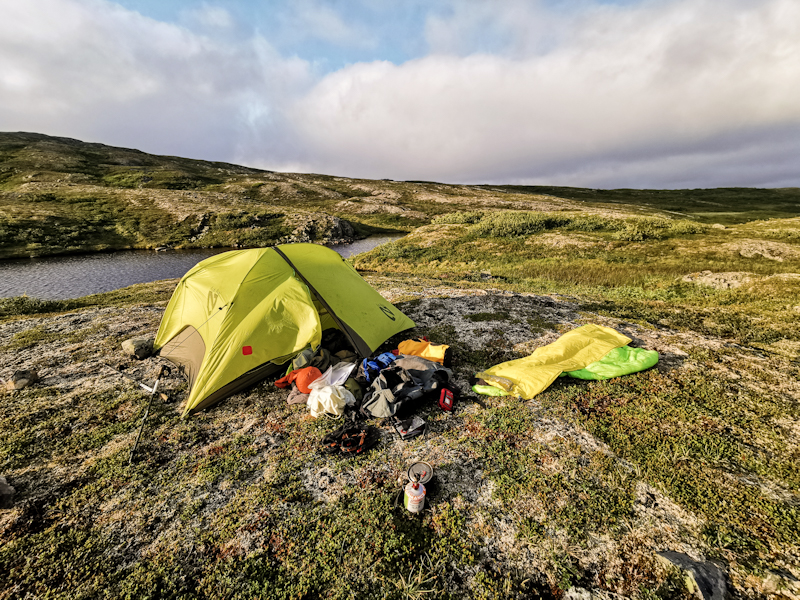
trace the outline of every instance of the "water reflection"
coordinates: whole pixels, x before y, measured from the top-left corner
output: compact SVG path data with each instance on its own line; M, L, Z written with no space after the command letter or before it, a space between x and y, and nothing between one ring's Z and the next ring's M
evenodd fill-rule
M199 249L158 253L150 251L131 251L0 261L0 297L12 297L24 294L43 299L67 299L108 291L135 284L180 277L198 262L229 249ZM331 247L346 258L371 249L383 243L399 239L401 235L375 236L349 244L336 245Z

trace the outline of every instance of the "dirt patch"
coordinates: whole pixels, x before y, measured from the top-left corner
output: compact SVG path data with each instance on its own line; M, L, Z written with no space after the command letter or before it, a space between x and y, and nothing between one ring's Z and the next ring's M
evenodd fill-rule
M421 219L426 219L426 214L405 208L401 206L370 197L364 198L355 198L338 202L335 206L336 210L358 214L392 214L401 216L406 218Z
M370 193L371 197L379 199L384 202L392 204L398 203L402 195L398 191L380 188L378 189L374 186L363 184L355 184L350 186L354 189Z
M708 270L703 272L689 274L682 277L682 281L710 287L717 289L729 289L741 287L743 285L762 279L753 273L745 272L728 272L716 273Z
M595 246L600 242L588 236L577 234L573 234L567 235L559 233L545 233L537 235L531 236L525 241L525 245L535 245L539 244L556 248L589 248Z
M747 239L736 242L724 244L720 247L726 250L740 255L746 258L750 258L761 257L779 262L795 259L800 256L797 246L782 242L757 240L753 239Z
M458 224L448 224L438 225L434 224L416 229L406 237L407 240L413 242L421 247L430 247L439 242L444 240L458 238L465 232L466 226Z

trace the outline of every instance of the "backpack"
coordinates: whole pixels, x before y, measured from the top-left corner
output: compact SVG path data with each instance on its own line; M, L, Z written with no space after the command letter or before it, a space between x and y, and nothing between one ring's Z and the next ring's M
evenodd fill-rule
M414 356L400 356L390 367L382 369L365 393L360 409L361 414L367 417L386 418L411 412L424 397L437 393L452 379L452 371L435 362Z

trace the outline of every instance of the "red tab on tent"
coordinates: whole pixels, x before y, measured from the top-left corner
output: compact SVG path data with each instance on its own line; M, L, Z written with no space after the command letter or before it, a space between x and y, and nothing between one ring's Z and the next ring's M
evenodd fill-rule
M244 346L242 349L242 354L246 356L249 355L251 355L253 351L251 346Z

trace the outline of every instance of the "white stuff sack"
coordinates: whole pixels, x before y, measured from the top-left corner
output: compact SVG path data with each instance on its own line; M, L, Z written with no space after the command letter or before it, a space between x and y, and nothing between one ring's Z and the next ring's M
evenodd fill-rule
M343 414L345 406L355 404L355 398L352 393L341 385L327 385L315 386L318 380L308 386L312 388L307 403L311 415L316 418L325 413L336 416L339 416Z
M312 390L318 387L331 386L342 386L346 382L356 365L352 363L341 362L331 366L318 378L308 385Z

